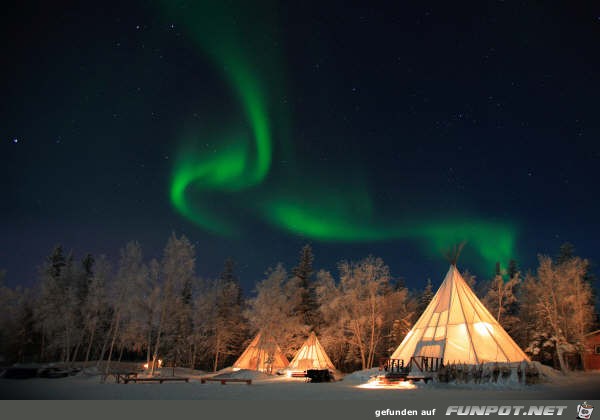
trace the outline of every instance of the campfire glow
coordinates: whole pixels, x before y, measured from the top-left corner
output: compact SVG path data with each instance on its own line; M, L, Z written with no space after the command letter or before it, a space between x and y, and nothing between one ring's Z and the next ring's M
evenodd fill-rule
M159 359L157 363L157 367L160 368L161 368L163 363L162 359ZM150 364L146 363L143 365L144 369L149 369Z
M385 384L377 379L373 379L368 382L357 386L358 388L369 389L417 389L416 385L409 381L400 381L395 383Z

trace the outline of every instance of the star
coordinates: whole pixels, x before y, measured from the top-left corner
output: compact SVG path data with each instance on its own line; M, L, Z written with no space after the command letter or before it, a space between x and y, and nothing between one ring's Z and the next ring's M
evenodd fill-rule
M16 144L20 141L19 140L18 138L13 138L13 143Z

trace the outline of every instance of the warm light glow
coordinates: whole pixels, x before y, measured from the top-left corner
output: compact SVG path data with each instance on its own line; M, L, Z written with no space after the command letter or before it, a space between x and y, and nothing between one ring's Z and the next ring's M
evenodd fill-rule
M163 363L162 359L159 359L157 365L158 368L161 368ZM143 366L143 368L147 370L148 368L149 370L149 364L147 363L146 362Z
M490 324L486 322L478 322L473 324L476 331L479 335L489 335L493 334L493 326Z
M415 389L417 388L415 384L409 381L404 381L396 382L388 384L382 383L381 379L375 378L370 380L367 383L356 386L357 388L368 389Z

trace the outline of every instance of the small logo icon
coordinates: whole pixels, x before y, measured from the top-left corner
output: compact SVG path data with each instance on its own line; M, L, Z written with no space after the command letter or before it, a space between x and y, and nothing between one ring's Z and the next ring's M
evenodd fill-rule
M582 419L589 420L591 416L593 410L593 406L587 402L583 402L582 404L577 405L577 419Z

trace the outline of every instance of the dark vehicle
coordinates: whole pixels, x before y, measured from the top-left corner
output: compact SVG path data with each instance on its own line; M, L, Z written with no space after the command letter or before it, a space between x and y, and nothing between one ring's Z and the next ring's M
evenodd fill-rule
M312 369L306 370L306 375L309 380L309 382L314 383L326 382L330 382L334 380L334 378L330 371L326 369L320 370Z

